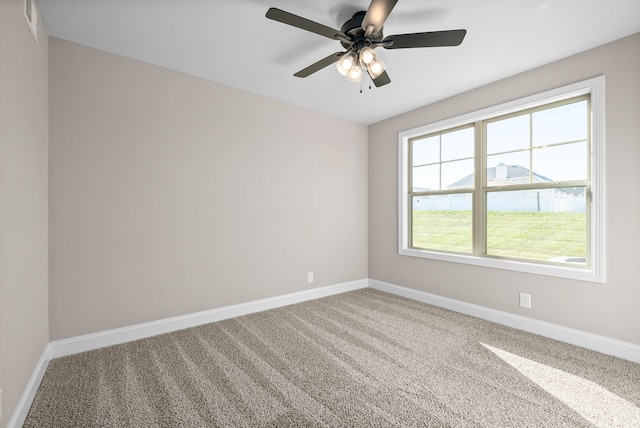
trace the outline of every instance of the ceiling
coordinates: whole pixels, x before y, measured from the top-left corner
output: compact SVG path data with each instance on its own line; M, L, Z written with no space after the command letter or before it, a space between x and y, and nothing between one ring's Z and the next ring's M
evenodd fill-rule
M380 48L376 50L386 64L392 83L379 88L371 87L364 78L362 86L348 81L330 66L304 79L293 77L294 73L334 52L342 50L339 42L264 18L268 7L276 7L337 29L357 11L368 9L369 0L173 0L37 0L49 35L185 73L364 124L370 124L632 34L640 32L640 0L399 0L384 27L384 35L467 28L467 36L460 47L451 47L387 50Z

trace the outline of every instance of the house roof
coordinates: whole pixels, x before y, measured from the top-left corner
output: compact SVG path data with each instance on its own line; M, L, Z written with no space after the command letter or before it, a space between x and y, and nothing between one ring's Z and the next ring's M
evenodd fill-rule
M512 165L508 165L501 163L495 167L491 167L487 169L487 180L489 184L495 186L503 183L507 185L515 183L528 183L530 170L518 164ZM470 174L450 185L446 189L464 188L473 185L474 175ZM583 196L585 192L584 187L569 187L558 189L560 192L576 196ZM545 176L532 172L533 183L544 182L552 182L553 180Z
M487 181L493 183L494 185L504 181L505 184L517 182L518 183L529 183L530 170L518 164L512 165L507 165L501 162L498 166L487 168ZM473 184L474 176L472 173L451 184L447 188L449 189L467 187ZM547 177L533 172L532 175L533 182L549 182L554 181Z

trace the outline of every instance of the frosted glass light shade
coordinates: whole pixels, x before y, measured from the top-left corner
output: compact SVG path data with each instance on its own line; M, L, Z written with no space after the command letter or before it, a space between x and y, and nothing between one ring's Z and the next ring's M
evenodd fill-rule
M336 65L337 70L344 76L347 76L352 68L357 65L358 58L355 52L350 50L344 55L339 60Z
M362 65L366 67L367 66L373 61L375 61L378 57L374 50L370 47L364 47L360 52L360 61Z
M385 71L386 67L383 61L378 57L373 61L372 61L367 65L367 69L372 79L374 79L378 77Z
M354 65L349 71L347 75L347 79L353 82L360 82L362 75L362 68L358 65Z

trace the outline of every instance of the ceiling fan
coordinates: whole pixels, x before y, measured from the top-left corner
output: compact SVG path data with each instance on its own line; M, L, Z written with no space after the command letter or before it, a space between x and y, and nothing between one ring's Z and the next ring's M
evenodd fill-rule
M372 0L367 10L357 12L337 30L277 8L270 8L266 14L267 18L280 22L326 37L339 41L346 52L336 52L297 72L294 76L304 78L336 62L338 71L351 81L357 82L361 80L363 69L367 71L376 87L383 86L391 82L386 70L385 65L374 50L378 47L382 47L386 49L397 49L448 46L457 46L461 44L466 34L466 29L393 35L383 37L383 25L396 4L398 0Z

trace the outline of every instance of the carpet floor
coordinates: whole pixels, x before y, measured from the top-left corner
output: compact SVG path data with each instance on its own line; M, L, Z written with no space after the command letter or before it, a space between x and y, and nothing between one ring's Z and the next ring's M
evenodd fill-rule
M640 365L634 363L375 290L364 289L52 360L48 367L23 427L590 427L640 427Z

